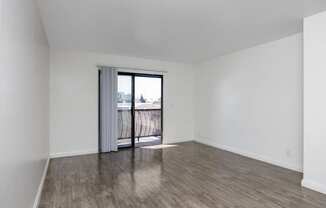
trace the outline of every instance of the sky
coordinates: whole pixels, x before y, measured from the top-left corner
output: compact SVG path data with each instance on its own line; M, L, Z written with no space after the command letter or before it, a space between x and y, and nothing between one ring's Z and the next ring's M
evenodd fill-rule
M140 99L141 93L145 99L156 100L158 100L161 96L161 79L159 78L145 77L135 77L135 97ZM131 76L118 76L118 90L119 92L123 92L126 94L131 94Z

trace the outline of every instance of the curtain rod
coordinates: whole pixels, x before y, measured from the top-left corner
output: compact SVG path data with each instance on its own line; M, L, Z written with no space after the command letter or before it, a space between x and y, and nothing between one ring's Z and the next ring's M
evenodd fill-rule
M101 68L106 67L111 68L115 68L125 70L123 69L128 70L133 70L144 71L156 73L168 73L168 71L162 70L154 70L144 69L129 67L112 66L104 65L97 65L97 68Z

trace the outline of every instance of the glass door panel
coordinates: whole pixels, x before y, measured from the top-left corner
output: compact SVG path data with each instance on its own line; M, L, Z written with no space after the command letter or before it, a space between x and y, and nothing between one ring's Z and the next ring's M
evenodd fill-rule
M133 142L132 143L133 136L132 132L133 126L133 118L132 114L133 104L132 99L133 89L133 77L130 75L118 75L118 92L117 96L118 110L118 147L131 147Z
M162 128L162 78L155 76L141 76L135 75L135 104L135 125L134 123L135 145L136 147L148 145L152 145L161 144Z

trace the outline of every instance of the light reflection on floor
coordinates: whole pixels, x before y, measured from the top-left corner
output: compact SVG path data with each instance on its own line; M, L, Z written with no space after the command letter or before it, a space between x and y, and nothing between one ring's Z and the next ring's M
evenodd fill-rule
M146 146L140 148L147 149L161 149L173 147L177 147L179 145L175 145L163 144L159 144L161 145Z

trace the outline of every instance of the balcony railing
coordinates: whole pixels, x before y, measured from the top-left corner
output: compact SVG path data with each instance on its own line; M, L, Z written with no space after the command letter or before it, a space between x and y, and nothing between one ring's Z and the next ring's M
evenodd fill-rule
M135 138L144 137L157 136L161 136L161 109L135 109ZM118 112L118 139L126 139L131 137L131 110L119 109Z

